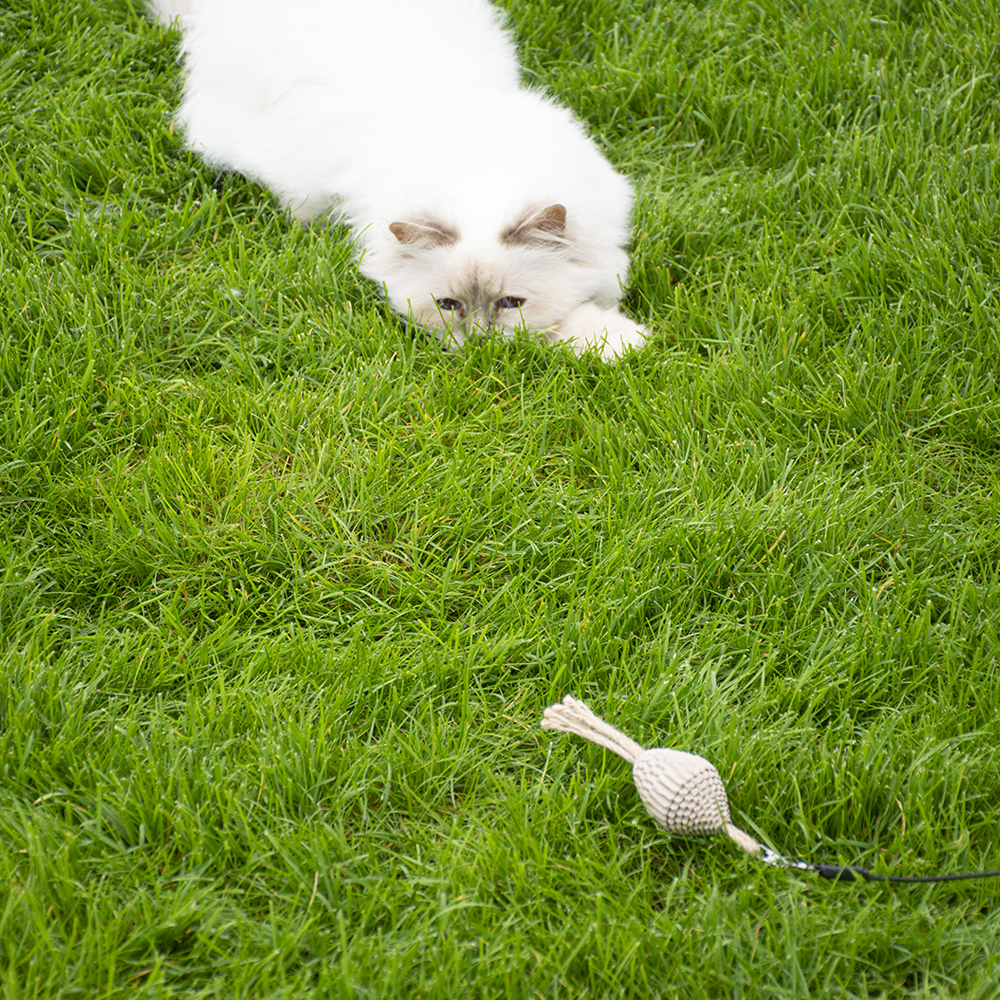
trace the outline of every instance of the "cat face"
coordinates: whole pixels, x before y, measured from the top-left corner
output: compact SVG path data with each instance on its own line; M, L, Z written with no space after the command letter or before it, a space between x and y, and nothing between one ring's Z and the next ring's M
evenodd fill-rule
M395 240L383 262L388 265L380 276L374 267L365 270L384 284L392 307L435 331L439 338L457 345L478 332L507 331L521 325L535 331L552 329L577 305L594 297L591 271L581 267L566 234L566 209L558 204L530 212L493 238L481 239L464 238L457 230L431 219L391 223L389 229Z

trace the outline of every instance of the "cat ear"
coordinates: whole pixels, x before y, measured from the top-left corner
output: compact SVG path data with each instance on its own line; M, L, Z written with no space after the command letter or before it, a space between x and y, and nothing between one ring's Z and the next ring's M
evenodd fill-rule
M457 240L457 236L454 232L443 227L425 225L409 222L394 222L388 227L398 241L406 247L415 250L430 249L454 244Z
M560 204L553 204L533 214L503 234L503 242L508 244L565 246L565 238L566 208Z

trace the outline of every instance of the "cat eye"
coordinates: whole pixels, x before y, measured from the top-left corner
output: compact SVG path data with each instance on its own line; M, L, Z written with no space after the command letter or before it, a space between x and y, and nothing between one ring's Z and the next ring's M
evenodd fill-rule
M495 310L512 309L520 309L524 304L525 298L505 296L496 301L495 306Z
M458 311L462 309L462 303L452 298L441 298L435 300L438 307L444 312Z

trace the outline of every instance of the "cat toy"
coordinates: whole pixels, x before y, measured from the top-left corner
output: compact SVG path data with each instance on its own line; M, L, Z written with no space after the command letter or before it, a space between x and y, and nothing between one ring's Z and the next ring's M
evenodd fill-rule
M758 857L766 864L814 872L825 878L842 881L930 882L1000 876L1000 870L921 877L876 875L861 867L817 864L786 859L732 823L726 790L718 770L706 759L693 753L667 748L646 749L593 713L585 703L568 695L544 711L541 728L575 734L612 751L632 764L634 781L647 812L658 826L672 833L688 836L726 834L746 853Z

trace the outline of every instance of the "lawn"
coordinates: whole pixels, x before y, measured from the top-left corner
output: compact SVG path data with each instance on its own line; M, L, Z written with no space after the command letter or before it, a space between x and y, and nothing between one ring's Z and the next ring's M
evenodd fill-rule
M219 176L185 151L170 121L180 93L176 33L149 25L132 0L3 0L0 30L0 993L6 998L741 998L997 998L1000 994L1000 880L859 887L762 865L725 840L670 837L646 817L625 762L594 745L539 729L542 709L569 692L644 745L674 746L708 756L726 780L734 822L788 856L909 876L1000 868L1000 333L1000 10L989 0L695 0L510 0L527 76L573 108L638 189L629 309L655 332L648 347L613 366L519 338L450 352L399 320L355 270L345 233L290 226L266 191L241 177Z

